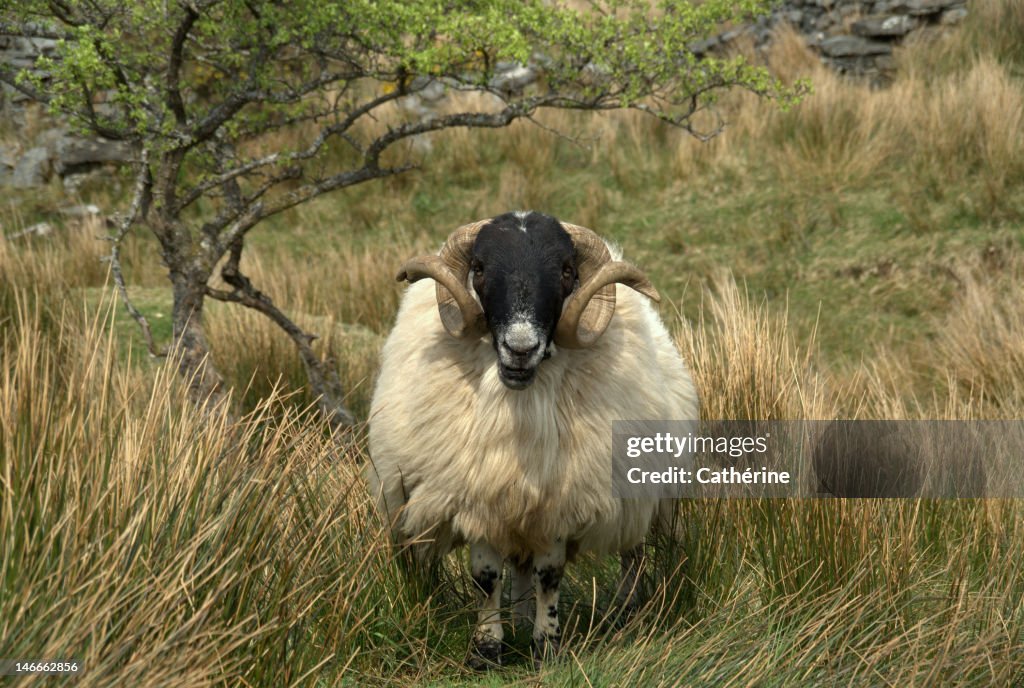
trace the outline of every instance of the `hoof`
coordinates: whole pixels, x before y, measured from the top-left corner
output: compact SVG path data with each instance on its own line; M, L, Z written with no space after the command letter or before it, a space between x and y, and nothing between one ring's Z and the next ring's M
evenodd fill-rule
M535 670L540 670L545 662L554 658L558 653L560 649L560 637L556 636L544 636L546 637L533 638L531 645L531 653Z
M469 656L466 661L466 665L471 669L477 671L484 671L501 666L501 642L492 638L474 640Z

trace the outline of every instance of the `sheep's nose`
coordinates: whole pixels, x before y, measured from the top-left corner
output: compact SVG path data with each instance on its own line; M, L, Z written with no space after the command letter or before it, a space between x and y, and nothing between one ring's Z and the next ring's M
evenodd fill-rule
M503 339L504 346L511 352L520 356L527 356L536 352L541 345L541 341L537 334L536 328L529 324L521 324L517 323L508 328Z
M526 357L536 352L540 345L540 342L536 341L529 343L525 343L519 342L513 343L506 339L505 344L506 348L512 353L516 355Z

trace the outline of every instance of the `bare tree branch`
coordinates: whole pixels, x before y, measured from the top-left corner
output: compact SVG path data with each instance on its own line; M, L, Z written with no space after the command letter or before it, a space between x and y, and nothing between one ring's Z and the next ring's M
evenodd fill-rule
M111 252L106 259L110 264L113 277L121 299L128 312L138 325L151 356L158 357L166 356L166 349L158 350L153 340L152 331L147 319L134 305L129 297L123 275L120 259L121 244L137 218L146 196L149 176L148 164L149 154L148 149L143 149L141 155L132 201L127 212L117 218L117 233L107 238L111 243Z
M356 170L337 174L302 186L275 199L273 203L267 204L258 203L250 206L248 211L232 224L224 236L221 245L230 245L238 238L245 235L250 229L263 220L292 208L325 193L375 179L396 175L415 168L415 164L407 164L398 167L388 168L365 166ZM281 179L276 179L263 186L256 194L262 194L269 188L280 183Z
M309 160L317 155L330 138L336 136L341 137L362 154L365 150L354 140L347 137L347 131L362 117L385 104L403 96L396 91L372 99L357 108L353 108L343 120L323 127L319 134L304 150L287 153L279 152L251 160L196 185L187 192L177 206L179 212L201 198L213 189L227 182L249 174L261 168L273 165ZM286 174L278 178L274 183L296 179L294 174ZM234 215L222 220L224 227L240 215ZM269 187L249 199L251 201L264 195ZM215 220L212 224L217 225L220 220Z
M220 290L207 286L205 294L218 300L242 304L259 312L268 317L284 331L294 343L306 370L311 389L333 430L342 430L354 424L354 418L344 407L344 393L333 362L329 359L322 359L313 351L312 343L318 337L303 330L274 305L270 298L255 288L248 277L241 273L239 266L243 241L239 239L231 245L228 261L220 272L223 278L233 289L229 291Z
M379 165L380 157L387 148L399 141L413 136L453 127L498 128L506 126L517 118L530 116L538 107L558 102L565 106L570 103L563 97L539 96L507 105L503 110L493 113L469 112L457 113L391 128L372 142L366 149L363 167L334 175L306 184L283 195L266 204L256 202L273 187L287 180L293 180L299 176L297 170L287 170L281 175L273 176L245 199L246 210L238 215L227 209L216 218L204 225L204 233L216 234L230 225L221 242L220 246L230 246L259 222L325 193L373 179L399 174L415 167L412 163L383 169ZM304 152L294 155L298 159L312 157L336 126L325 129L311 147ZM350 117L339 125L350 126L356 117ZM581 101L579 107L594 107ZM374 101L387 102L383 96ZM364 114L373 108L363 108Z
M168 107L174 115L179 125L186 125L186 114L180 88L180 72L183 62L183 52L185 42L192 27L199 17L199 12L185 4L185 17L179 25L172 39L171 50L166 81L166 99Z
M538 96L507 104L504 109L494 113L478 112L461 112L415 122L410 122L393 128L389 128L387 132L376 138L368 148L364 159L367 165L376 165L384 151L399 140L422 134L449 128L463 127L478 128L500 128L506 126L516 119L531 115L537 108L555 102L556 98L545 96Z
M285 105L297 103L310 94L337 83L364 76L364 73L341 72L325 71L315 78L281 92L269 91L259 87L250 79L244 87L229 94L221 103L216 106L192 128L185 146L191 148L206 141L224 124L250 103ZM259 73L262 66L271 57L268 50L264 48L252 60L247 71L251 74Z

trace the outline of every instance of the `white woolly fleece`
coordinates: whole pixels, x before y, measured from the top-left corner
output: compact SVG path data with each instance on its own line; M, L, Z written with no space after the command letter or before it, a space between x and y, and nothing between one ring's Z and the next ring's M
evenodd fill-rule
M407 288L394 327L383 348L381 370L372 400L369 434L371 460L365 476L400 541L429 540L420 553L442 554L462 542L485 541L506 557L522 557L545 549L559 536L587 551L618 552L642 542L658 509L659 500L624 500L611 497L611 421L627 419L697 419L697 394L685 364L654 308L643 296L622 285L616 285L617 310L607 330L592 348L580 350L559 349L539 366L533 385L522 391L508 390L498 378L496 355L487 336L473 342L455 340L444 330L438 314L433 280L422 280Z

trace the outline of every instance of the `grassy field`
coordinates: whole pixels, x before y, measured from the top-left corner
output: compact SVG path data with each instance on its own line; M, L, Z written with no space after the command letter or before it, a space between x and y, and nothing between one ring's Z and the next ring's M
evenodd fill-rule
M0 657L77 658L87 668L80 685L619 685L1021 685L1024 677L1024 503L998 500L827 500L689 501L680 507L685 528L652 552L659 577L649 605L626 624L611 606L615 562L587 558L570 568L565 596L565 653L537 674L530 666L527 633L516 634L507 669L477 676L462 667L470 634L471 583L454 555L429 579L404 569L372 514L358 472L366 454L362 426L341 446L332 441L309 410L301 366L287 339L260 316L218 303L208 309L215 361L236 390L234 412L194 410L166 362L150 358L108 285L98 225L64 223L53 236L0 244ZM887 90L872 90L824 71L794 35L781 31L767 60L785 78L810 77L815 92L788 113L741 93L722 98L726 131L708 145L634 115L540 117L547 129L525 124L500 132L450 132L421 144L422 171L326 197L255 231L247 265L255 283L321 338L321 351L337 357L354 412L365 420L378 353L402 293L392 274L405 257L434 246L458 224L518 208L540 209L618 240L667 298L661 309L694 373L707 418L1020 418L1024 411L1024 15L1016 0L973 3L967 25L901 51L899 77ZM124 250L132 297L166 342L171 295L152 240L140 234ZM43 218L54 222L61 195L57 184L0 208L5 234ZM113 209L119 190L93 184L82 199Z

